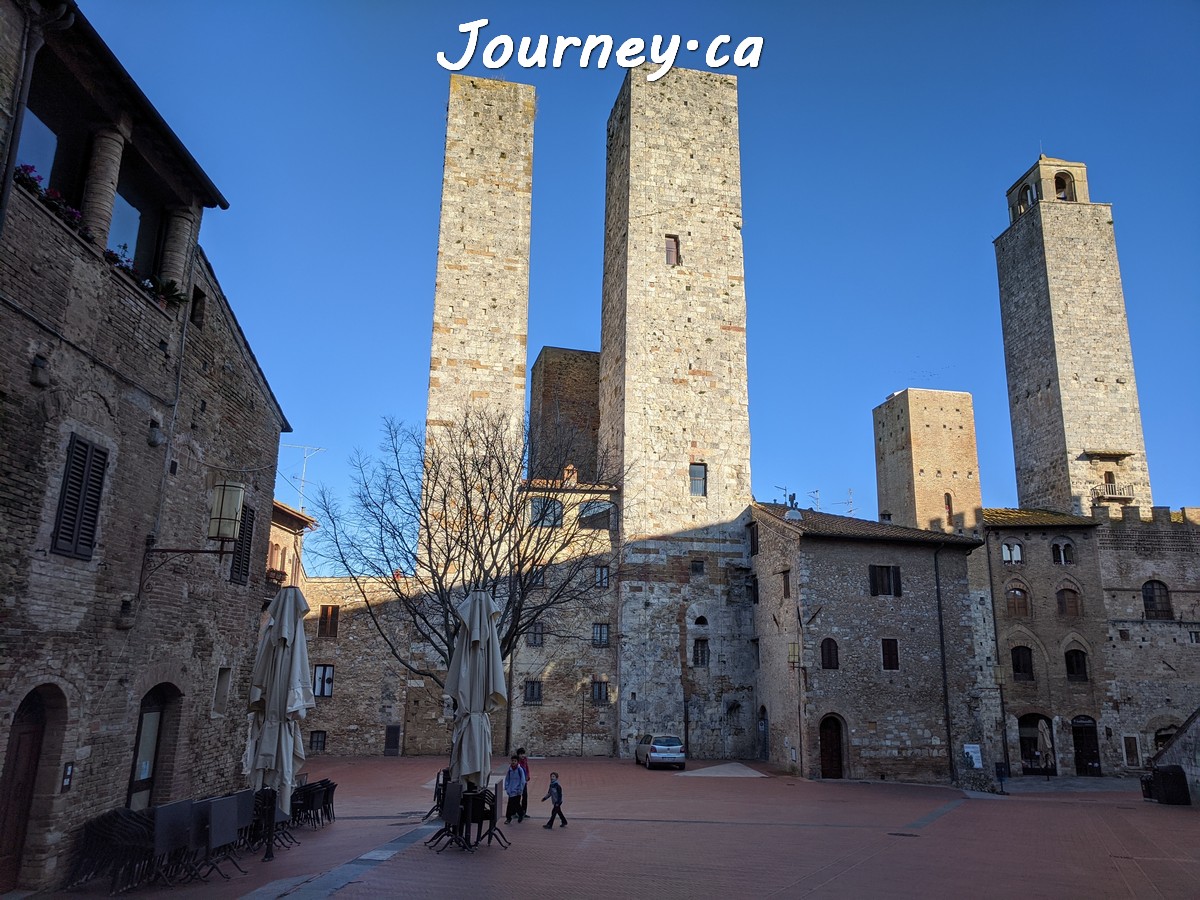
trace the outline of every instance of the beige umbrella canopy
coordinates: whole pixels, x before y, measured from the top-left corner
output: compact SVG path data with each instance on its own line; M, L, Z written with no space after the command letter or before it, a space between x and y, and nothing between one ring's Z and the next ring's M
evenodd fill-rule
M304 762L303 741L299 723L309 709L315 708L303 621L309 607L301 591L295 587L285 587L279 593L267 609L267 623L261 638L252 674L249 703L249 730L243 771L256 791L266 786L277 790L280 809L290 814L291 793L295 785L295 775Z
M1053 746L1049 721L1043 718L1038 722L1037 746L1040 756L1041 765L1043 769L1056 768L1053 750Z
M501 611L486 591L474 590L457 608L459 629L444 691L456 704L451 754L451 779L464 783L471 782L480 787L487 787L491 772L492 736L490 713L507 705L507 693L499 639L496 626Z

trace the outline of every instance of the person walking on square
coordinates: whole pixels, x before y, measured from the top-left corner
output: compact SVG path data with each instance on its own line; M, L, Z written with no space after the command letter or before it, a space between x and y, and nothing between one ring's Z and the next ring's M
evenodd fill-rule
M558 781L558 772L552 772L550 776L550 782L547 793L542 799L543 803L547 799L551 799L553 805L549 821L543 827L547 829L553 828L555 817L558 817L561 821L560 827L566 827L567 822L561 808L563 797L562 788Z
M507 799L505 824L511 824L513 817L519 815L521 795L526 786L524 770L520 768L517 755L512 755L510 763L510 769L506 771L504 782L504 788Z
M516 752L519 765L524 770L526 787L522 793L518 822L522 821L527 817L528 801L528 786L530 782L530 771L527 759L525 748L521 747Z

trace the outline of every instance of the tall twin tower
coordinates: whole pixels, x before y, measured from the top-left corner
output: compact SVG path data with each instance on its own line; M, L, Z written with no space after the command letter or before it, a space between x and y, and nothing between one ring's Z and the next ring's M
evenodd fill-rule
M672 716L705 688L689 683L679 652L696 620L719 628L728 608L728 593L746 582L742 546L751 491L737 90L735 77L678 68L653 83L639 69L628 72L608 121L600 352L545 348L534 367L530 407L533 418L561 417L585 438L576 466L581 481L597 480L597 472L619 473L618 528L627 562L612 585L620 691L641 698L643 714L661 704ZM535 97L531 86L472 77L451 76L427 414L428 433L460 419L465 409L498 411L519 423L526 407L526 354ZM738 703L750 695L738 685L734 697L709 697Z

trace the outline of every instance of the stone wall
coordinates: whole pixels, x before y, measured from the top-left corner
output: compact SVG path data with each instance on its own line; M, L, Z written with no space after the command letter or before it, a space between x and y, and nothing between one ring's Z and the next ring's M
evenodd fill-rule
M606 471L607 466L598 466L597 447L599 420L598 391L600 356L599 352L543 347L531 369L530 426L533 430L531 476L535 478L561 478L562 471L549 471L563 461L574 464L579 482L594 483L598 478L613 479L618 473Z
M1036 203L995 240L1020 507L1082 514L1092 505L1091 491L1111 472L1120 491L1110 494L1137 505L1150 506L1151 492L1110 205L1047 199Z
M519 424L525 416L526 354L533 141L534 91L531 86L452 74L450 82L427 414L427 428L443 421L458 422L465 408L479 403Z
M987 788L1002 753L998 742L999 696L990 678L991 620L987 606L979 604L968 590L966 558L973 544L958 537L939 551L937 538L899 526L885 530L895 537L870 540L845 536L804 534L802 518L795 526L757 508L759 552L751 558L760 598L754 612L760 664L758 679L759 754L807 777L837 777L834 761L840 759L841 777L936 782L951 781ZM902 596L870 596L869 566L899 566ZM882 640L897 641L899 669L883 669ZM837 668L822 668L822 641L837 642ZM980 745L982 769L974 769L962 754L966 744ZM841 739L840 755L822 735L822 722L829 720Z

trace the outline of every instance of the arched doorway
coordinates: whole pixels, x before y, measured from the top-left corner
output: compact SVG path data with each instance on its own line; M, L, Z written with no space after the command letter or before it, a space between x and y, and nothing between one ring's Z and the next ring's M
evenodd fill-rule
M165 800L161 784L156 793L156 782L162 783L166 765L173 758L173 747L178 727L178 708L181 695L176 686L163 682L151 689L141 700L126 806L133 810L141 810Z
M1072 732L1075 755L1075 767L1077 775L1099 777L1101 773L1099 746L1095 719L1087 716L1077 716L1072 719Z
M836 716L830 715L821 720L819 731L821 770L821 777L828 779L839 779L843 777L842 723Z
M0 894L17 887L22 857L46 726L46 707L37 690L27 695L18 708L13 720L0 785Z
M766 708L763 705L760 709L757 723L758 737L758 755L759 759L765 761L769 759L769 722Z
M1057 771L1052 722L1046 716L1034 713L1021 716L1018 721L1022 774L1043 775L1056 775Z

